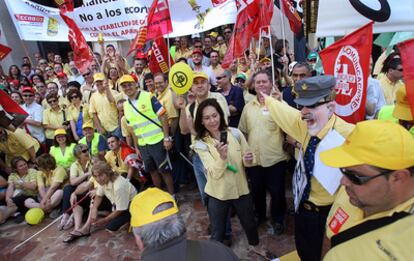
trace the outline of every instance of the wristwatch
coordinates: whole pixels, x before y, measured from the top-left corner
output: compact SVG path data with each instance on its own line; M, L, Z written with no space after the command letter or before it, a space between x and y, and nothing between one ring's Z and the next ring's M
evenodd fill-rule
M164 141L166 141L172 142L172 137L170 136L166 137L165 136Z

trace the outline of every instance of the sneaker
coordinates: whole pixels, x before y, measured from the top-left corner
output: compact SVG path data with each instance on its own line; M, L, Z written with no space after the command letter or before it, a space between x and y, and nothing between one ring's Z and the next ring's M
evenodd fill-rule
M276 222L272 224L273 228L273 234L275 235L279 235L283 234L284 230L284 225L280 223L276 223Z

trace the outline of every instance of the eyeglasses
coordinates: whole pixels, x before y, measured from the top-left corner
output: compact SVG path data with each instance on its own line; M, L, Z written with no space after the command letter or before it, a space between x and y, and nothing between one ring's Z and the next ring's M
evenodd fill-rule
M80 97L78 95L74 95L69 98L73 99L78 98Z
M238 83L245 83L245 80L243 79L236 79L235 82Z
M34 97L34 95L30 94L24 94L21 96L26 97Z
M225 75L223 76L217 76L216 79L219 80L220 80L226 77Z
M83 153L88 153L89 150L88 149L84 149L80 151Z
M54 99L55 100L50 100L46 101L50 104L55 103L58 101Z
M373 179L378 177L387 175L392 173L396 170L388 170L380 173L374 176L362 176L358 175L355 171L348 170L344 168L340 168L340 170L344 176L348 178L353 184L358 185L363 185Z
M86 77L90 75L92 73L88 72L90 73L86 73L81 76Z
M309 105L305 106L297 104L298 111L299 110L301 110L306 107L306 108L310 109L314 109L320 106L329 102L330 101L326 101L322 102L319 102L312 105Z
M195 45L194 48L198 48L202 49L202 46L200 45Z

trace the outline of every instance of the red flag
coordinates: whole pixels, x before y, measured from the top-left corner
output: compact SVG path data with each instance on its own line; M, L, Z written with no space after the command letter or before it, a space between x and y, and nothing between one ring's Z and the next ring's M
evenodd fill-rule
M280 6L281 11L285 14L288 19L290 27L292 31L295 35L299 35L301 33L302 27L302 20L297 10L293 5L291 0L280 0L281 3Z
M355 123L364 120L365 116L365 107L368 77L370 73L369 69L370 57L372 49L372 29L373 21L351 33L320 52L320 55L325 73L330 74L335 76L337 81L336 90L336 114L348 122Z
M11 48L5 45L0 44L0 61L4 59L12 50Z
M411 108L412 115L414 115L414 51L413 53L414 47L414 39L409 39L411 40L408 40L398 44L398 47L400 51L402 63L403 65L403 75L404 81L406 88L407 97L410 104Z
M131 54L134 50L138 50L142 49L146 41L154 39L162 35L167 34L172 32L172 25L171 18L169 10L168 0L154 0L148 12L147 17L147 24L141 27L131 45L127 55Z
M169 57L171 66L174 64L174 63L170 55L169 55L168 48L163 37L158 37L153 43L151 48L149 52L149 63L148 65L152 73L154 74L158 72L167 73L169 70L169 66L168 62L167 57Z
M236 0L236 5L238 11L236 21L231 39L230 39L228 48L222 63L222 68L228 68L234 59L241 56L245 50L249 48L250 42L253 36L258 36L261 27L266 27L270 25L271 16L273 13L273 5L271 0L257 0L246 3L246 0Z
M20 107L16 102L11 99L9 95L2 90L0 90L0 126L2 127L6 127L12 124L16 127L20 126L23 122L28 116L27 112Z

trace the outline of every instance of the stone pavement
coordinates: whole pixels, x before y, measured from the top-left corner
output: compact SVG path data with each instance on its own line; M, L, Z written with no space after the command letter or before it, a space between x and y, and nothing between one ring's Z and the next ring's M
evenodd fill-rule
M37 261L56 260L63 261L86 260L120 260L124 261L133 260L139 260L139 254L136 249L133 236L125 228L113 235L103 230L95 231L90 237L82 238L71 244L61 243L67 232L57 231L57 224L49 228L20 248L13 252L12 249L21 242L46 226L53 220L47 217L39 226L32 226L28 225L24 222L20 224L16 224L11 220L0 226L0 260L24 260ZM182 190L177 196L179 207L182 214L187 225L187 237L191 239L208 239L209 235L207 234L208 222L207 214L199 199L198 190L194 188ZM288 215L285 233L280 236L273 236L271 227L269 222L262 224L259 228L259 234L261 243L270 251L279 256L286 254L294 249L293 226L293 217ZM237 255L242 260L265 260L252 252L248 252L247 246L248 246L246 237L237 218L232 218L233 240L232 248ZM287 201L291 204L292 199L290 194Z

